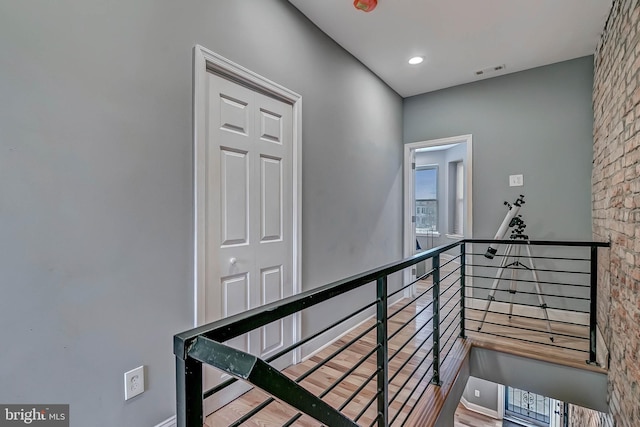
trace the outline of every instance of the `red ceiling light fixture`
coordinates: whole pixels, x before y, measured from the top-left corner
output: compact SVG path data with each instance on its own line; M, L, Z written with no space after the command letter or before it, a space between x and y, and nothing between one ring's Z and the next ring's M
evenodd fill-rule
M365 12L369 12L373 11L376 7L378 2L376 1L378 0L354 0L354 6L355 8Z

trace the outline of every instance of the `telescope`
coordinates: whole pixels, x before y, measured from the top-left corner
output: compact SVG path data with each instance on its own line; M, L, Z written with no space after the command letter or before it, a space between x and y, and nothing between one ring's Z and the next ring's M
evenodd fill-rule
M520 195L512 205L505 200L504 205L508 206L508 211L497 232L493 240L503 240L505 235L510 227L517 225L514 221L519 211L521 206L525 203L524 199L524 195ZM499 244L491 244L488 248L484 256L489 259L493 259L497 252Z

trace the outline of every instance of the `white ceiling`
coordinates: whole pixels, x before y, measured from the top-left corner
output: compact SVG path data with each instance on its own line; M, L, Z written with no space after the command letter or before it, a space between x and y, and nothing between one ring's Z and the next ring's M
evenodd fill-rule
M365 13L355 9L352 0L288 0L297 8L340 45L356 57L403 97L414 95L461 84L593 54L611 6L611 0L378 0L378 6L373 12ZM506 64L506 70L480 77L475 75L475 70ZM409 65L406 60L416 55L424 56L426 61L416 66Z

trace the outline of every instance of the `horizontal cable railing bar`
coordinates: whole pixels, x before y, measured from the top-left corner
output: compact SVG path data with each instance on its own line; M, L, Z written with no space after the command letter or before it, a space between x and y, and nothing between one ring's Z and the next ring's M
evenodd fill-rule
M532 280L516 278L504 278L498 280L505 281L514 281L526 283L537 283L543 285L568 286L588 288L591 287L588 285L567 283L561 282L553 282L536 280ZM497 278L495 277L474 274L472 275L467 275L467 277L475 278L490 279L494 280ZM520 271L526 272L529 270L524 269L520 269ZM513 270L518 270L517 268Z
M269 391L273 396L282 400L299 410L311 416L322 423L333 426L356 427L357 424L298 384L260 359L249 354L216 342L205 337L197 337L195 341L188 349L188 356L199 362L208 364L237 377L244 379L258 387Z
M415 374L420 368L425 361L430 360L424 357L411 373L411 375L408 375L406 379L394 394L389 400L390 405L398 397L405 387ZM403 403L398 409L395 417L391 420L390 424L394 424L393 423L397 417L402 411L411 398L413 393L409 393L406 399ZM424 378L429 371L433 369L434 362L432 359L431 362L424 371L423 375L417 383L416 387L421 384Z
M507 239L498 240L488 239L480 239L472 238L470 239L464 239L464 243L496 244L509 244L522 245L543 246L566 247L585 247L589 248L594 247L599 248L610 247L610 242L582 241L564 241L542 240L529 240Z
M186 358L186 349L190 342L201 336L220 342L224 342L265 325L353 290L376 281L379 278L392 274L458 246L460 242L455 242L431 249L402 260L341 280L271 303L180 333L174 336L174 354L182 359Z
M461 254L459 254L448 260L439 266L440 269L442 269L448 265L449 264L453 262L454 262L460 258L461 258Z
M450 342L453 337L454 339L454 343L450 346L448 351L447 351L442 359L441 360L443 364L445 360L446 360L454 346L455 342L455 339L459 338L458 334L451 334L446 340L444 345L442 345L442 349L446 349Z
M588 325L586 324L566 321L554 319L549 319L550 322L576 326L588 327ZM535 320L541 320L541 317L525 316L527 315L517 314L514 313L509 316ZM467 306L465 309L475 311L482 312L486 311L483 309L475 308ZM491 313L499 314L504 315L508 315L510 314L499 311L491 311ZM572 310L562 310L571 313L575 312ZM486 301L486 297L485 299L478 299L482 301ZM540 308L538 305L534 307Z
M336 327L347 320L376 305L376 301L373 302L344 317L325 328L291 345L269 357L264 360L268 363L274 361L299 347L309 342L332 329L332 328ZM203 397L205 399L220 391L238 381L236 378L232 378L219 384L204 392Z
M551 344L547 342L538 341L530 340L522 338L516 338L505 335L490 332L482 331L484 330L477 331L477 330L473 333L480 334L485 334L495 336L500 338L504 338L514 340L526 342L538 345L542 345L568 350L572 350L578 352L585 353L589 352L586 350L581 350L569 347L562 346L555 344ZM469 320L471 319L466 319Z
M241 425L260 412L273 402L275 402L275 398L270 397L253 408L247 413L233 423L227 427L237 427Z
M486 297L478 298L480 297L466 297L469 299L473 299L479 301L489 302L490 301L498 303L512 304L512 302L499 299L495 298L492 300L490 300ZM568 310L564 308L552 306L547 304L547 309L552 309L562 311L570 311L574 313L589 314L589 311L574 310L576 309ZM541 308L539 304L531 304L522 302L518 302L517 305L537 308Z
M317 364L313 367L300 376L295 379L296 382L300 382L318 370L323 366L330 360L340 354L363 337L376 328L379 322L376 322L371 326L366 329L348 342L344 345L322 360L322 362Z
M495 254L493 258L501 258L505 257L514 258L539 259L548 260L575 261L591 261L587 258L564 257L534 256L523 255L507 254ZM484 257L484 253L468 252L467 255L470 255L480 257Z
M454 343L449 349L442 360L443 360L443 361L447 359L447 358L451 352L455 347L455 341ZM443 348L446 348L446 346L443 346Z
M445 324L445 320L452 314L455 309L459 309L459 307L456 303L444 318L442 319L441 324ZM458 323L456 322L450 322L447 326L443 332L442 330L440 335L441 337L445 336L449 329L452 325L458 325ZM456 314L459 314L459 310L458 310Z
M429 271L416 278L416 279L412 281L408 284L393 292L389 294L388 293L388 298L394 296L400 292L427 278L434 273L434 269L433 269Z
M451 324L450 322L442 333L440 333L440 338L441 338L447 335L447 331L448 333L450 328L451 330L451 326L456 326L456 327L460 325L460 321L458 318L458 323L451 321ZM441 323L444 325L444 322ZM443 345L442 347L444 347Z
M590 298L574 296L551 294L539 292L530 292L518 290L513 292L509 289L505 289L493 288L485 287L473 286L474 289L487 290L492 290L496 292L516 293L528 295L537 295L551 297L566 299L580 300L589 301Z
M382 415L383 414L378 413L378 416L375 418L374 419L369 426L369 427L373 427L374 425L378 424L379 420Z
M498 326L505 328L509 328L513 329L524 330L534 332L538 332L546 334L549 332L545 329L537 329L520 326L507 325L499 323L492 322L488 320L484 320L483 324L488 324ZM583 336L567 334L558 332L555 330L553 330L553 336L560 336L584 340L588 340L590 338L587 336ZM468 321L480 323L480 321L472 318L467 318ZM495 314L503 314L496 312L488 312ZM585 328L588 328L588 325L585 325Z
M372 373L349 397L349 398L337 409L341 411L352 402L355 397L370 383L380 370L381 369L378 369L372 372Z
M451 364L450 355L459 347L457 337L465 338L465 330L484 335L581 353L589 353L588 363L595 363L595 322L594 315L597 255L597 249L609 247L607 242L524 240L465 239L419 253L408 258L190 330L174 336L174 355L190 365L177 361L178 380L178 427L193 427L201 410L192 396L209 397L241 379L266 392L267 397L226 420L236 420L227 426L238 427L263 411L281 411L280 407L271 409L268 405L279 400L299 410L284 426L290 426L306 415L330 426L354 426L367 414L364 426L373 418L372 425L388 426L402 419L404 426L415 411L418 403L430 387L440 387L442 363ZM224 342L364 286L375 291L377 282L377 299L352 313L263 360L220 343ZM378 307L377 320L363 322L351 333L314 357L315 366L300 365L306 371L293 380L288 369L281 372L268 364L300 348L374 306ZM573 257L579 252L539 251L538 256L495 254L499 261L507 256L515 260L511 265L505 260L501 266L489 265L487 261L465 262L465 256L485 256L465 249L466 244L550 246L560 248L591 248L591 258ZM392 293L387 292L386 277L433 258L433 268L399 288L394 282ZM200 363L211 365L234 377L204 392L195 382L202 377ZM388 315L387 300L408 289L417 296L395 298L401 308ZM348 406L364 391L369 397L374 385L376 395L363 407ZM523 307L524 314L507 313L503 304L498 311L490 310L493 302ZM377 369L362 380L361 366L370 366L373 354L377 354ZM518 259L554 261L541 263L542 268L518 266ZM518 274L502 277L502 271L533 273L533 280L521 279ZM589 311L560 308L564 301L577 301L569 307L583 307L590 300ZM317 372L322 372L322 383L315 384L319 377L311 379L312 389L307 390L303 382ZM512 289L502 289L489 280L512 281ZM491 291L488 297L473 297L466 291ZM536 292L528 286L526 291L515 288L516 284L537 284ZM590 272L575 267L582 261L590 261ZM495 298L495 293L512 295L509 301ZM513 293L525 295L524 302L514 302ZM461 250L455 257L444 253L459 246ZM348 351L345 356L336 358L359 342L368 344ZM573 288L566 291L571 295L560 295L561 290L549 286ZM180 410L192 402L195 408L191 413ZM591 284L579 283L584 275L590 275ZM471 317L468 313L484 313L482 320ZM536 317L527 307L546 312ZM546 274L547 281L539 281L536 272ZM582 295L581 287L590 289L589 297ZM557 310L549 313L562 320L550 319L546 309ZM576 284L551 279L576 279ZM540 304L529 303L535 295L539 297ZM493 277L487 269L499 270L498 276ZM529 320L511 324L511 318ZM550 306L541 298L549 298L555 306ZM390 362L402 354L402 358L392 366ZM470 299L487 306L483 311L479 303L466 302ZM422 382L429 375L433 375L429 384ZM562 339L560 343L552 341L554 336ZM378 407L372 411L371 405L377 401ZM359 409L356 419L348 419ZM466 267L477 274L466 274ZM546 320L547 330L539 325ZM550 327L552 323L568 327ZM548 333L551 342L542 339ZM394 382L403 378L400 387ZM347 389L337 387L349 383ZM510 322L502 321L508 314ZM404 403L396 402L401 395ZM326 403L331 401L339 410ZM347 415L340 412L348 407ZM391 354L389 346L397 350ZM370 335L375 330L372 344ZM415 325L404 334L409 325ZM556 253L563 256L546 255Z
M393 381L399 374L414 356L422 349L424 345L433 335L433 330L420 344L420 345L416 347L409 357L405 360L399 368L389 379L389 383L392 383ZM424 356L425 358L432 353L433 348L431 347ZM390 360L391 362L391 357Z
M547 272L569 274L581 274L588 275L591 273L588 271L562 270L549 269L533 268L527 268L526 270L528 271ZM468 266L482 268L496 269L500 266L492 265L488 265L468 263L466 265ZM502 269L509 270L522 270L522 267L514 267L506 266ZM529 258L528 256L524 258Z
M397 310L393 313L389 315L388 314L387 320L390 320L405 309L406 308L415 302L433 289L433 285L432 285L416 297L411 300L402 306L401 308Z
M457 278L456 281L449 286L445 291L440 294L440 297L444 297L445 293L447 292L455 285L460 281L460 278ZM447 301L443 304L441 304L441 307L443 307L447 305L455 296L460 296L459 293L455 292L447 299Z
M364 356L353 366L337 379L326 389L317 396L321 398L324 397L339 384L356 370L376 352L381 345L375 347Z
M370 351L357 363L341 376L335 380L333 384L318 395L319 399L324 397L350 375L367 360L375 353L380 346L378 345ZM290 425L302 416L302 413L298 413L288 421L285 425ZM362 390L366 385L379 371L379 368L370 376L368 380L364 382L362 386L357 390ZM340 411L355 397L355 393L354 395L339 407L337 411Z
M452 275L456 273L459 273L461 267L457 267L456 269L450 272L444 276L440 278L440 282L442 283L445 280ZM442 291L441 294L443 293Z
M366 412L377 399L381 393L383 391L379 390L374 394L372 398L363 408L353 420L354 422L358 422L359 420Z
M405 328L410 325L410 322L414 320L418 317L427 309L432 305L432 301L426 305L419 311L395 331L388 337L388 341L391 341L397 335ZM421 329L425 326L432 320L434 316L429 317L431 318L426 319L423 326L419 329Z
M341 412L348 404L352 402L355 397L370 383L380 370L381 369L377 369L362 383L338 409ZM289 427L299 419L304 414L298 413L284 424L283 423L282 427ZM358 417L355 421L356 421L360 418ZM372 400L370 404L374 402Z
M292 418L283 424L282 423L282 427L289 427L295 423L298 419L302 417L302 413L297 413L296 415L292 417Z
M432 360L430 364L417 382L417 384L409 394L400 407L391 421L389 425L392 425L401 413L404 408L408 403L419 386L423 384L424 379L429 371L433 368L434 364ZM418 405L413 405L405 418L405 422L409 418L412 413L417 406ZM419 401L422 397L430 385L426 385L422 392L416 400Z
M203 394L203 398L207 398L220 391L239 380L236 378L232 378L212 388ZM310 375L325 364L328 361L357 341L355 338L352 342L347 344L337 351L336 354L332 355L321 363L315 366L315 370L308 375ZM300 345L305 344L302 342L297 345L290 346L288 351L283 350L265 360L265 362L269 362L277 359ZM376 325L374 325L364 332L362 336L374 329ZM298 378L294 381L298 382L302 381L305 377L301 378ZM319 332L316 336L320 334L324 332ZM359 336L358 339L363 337Z

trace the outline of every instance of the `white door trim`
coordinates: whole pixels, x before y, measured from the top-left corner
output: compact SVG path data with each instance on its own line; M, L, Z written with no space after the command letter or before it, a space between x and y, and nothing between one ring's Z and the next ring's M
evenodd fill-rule
M411 221L407 221L408 216L413 214L413 196L412 191L414 187L414 176L412 166L415 156L415 150L422 148L445 145L460 143L466 143L467 150L466 171L467 203L467 209L464 228L464 236L470 239L473 235L472 225L473 226L472 200L473 198L472 177L473 173L472 138L471 134L463 135L445 138L408 143L404 145L404 178L403 176L404 208L403 224L404 232L404 258L414 255L416 238L415 233L415 229ZM406 269L405 283L409 283L411 273ZM412 291L409 287L404 295L408 296Z
M205 186L198 183L205 183L206 129L206 105L207 101L206 80L207 72L213 72L237 83L278 99L291 105L293 110L293 210L292 214L293 258L292 262L293 270L293 293L298 294L301 290L301 182L302 96L275 83L197 44L194 48L193 103L194 190L194 325L198 326L204 324L205 314L205 262L206 258L205 231ZM300 318L298 314L293 321L294 329L293 333L294 343L300 340ZM294 364L299 358L297 351L294 355Z

